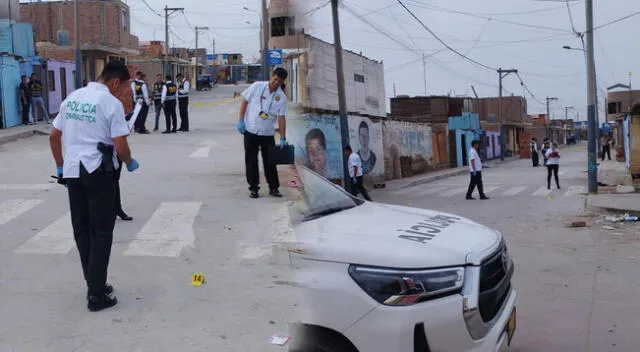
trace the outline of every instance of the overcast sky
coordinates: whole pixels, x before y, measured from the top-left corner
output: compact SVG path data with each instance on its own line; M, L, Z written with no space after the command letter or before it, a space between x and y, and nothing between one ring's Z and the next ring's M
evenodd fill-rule
M581 48L581 41L573 34L569 11L564 1L506 0L401 0L408 8L448 45L481 64L493 68L518 69L524 83L538 100L526 92L530 113L545 113L545 96L558 97L559 101L553 103L552 114L563 118L565 105L575 107L570 116L578 112L581 120L586 118L586 84L584 52L561 49L565 45ZM394 82L397 94L424 95L422 53L431 56L426 60L427 94L444 94L473 96L472 84L479 96L498 96L498 74L493 70L480 67L446 49L395 0L342 0L344 6L340 9L343 47L384 63L387 96L392 97ZM240 52L250 60L258 55L259 40L258 25L260 20L258 14L246 11L244 7L259 11L261 0L145 0L159 14L166 3L172 7L184 7L186 16L178 15L170 20L173 40L179 45L195 46L194 26L207 26L211 29L201 35L200 46L206 45L210 51L215 37L217 52ZM616 83L628 83L628 72L636 72L632 79L640 88L640 51L635 43L640 32L640 15L604 27L596 31L595 43L600 105L603 109L606 88ZM298 0L306 16L298 18L297 23L309 33L329 42L333 42L330 7L327 0ZM132 10L132 29L141 40L164 39L163 18L154 14L141 0L126 0ZM602 25L640 10L640 3L636 0L595 0L595 25ZM575 29L579 32L585 31L584 0L570 1L569 6ZM523 89L517 76L509 75L504 81L505 94L523 95Z

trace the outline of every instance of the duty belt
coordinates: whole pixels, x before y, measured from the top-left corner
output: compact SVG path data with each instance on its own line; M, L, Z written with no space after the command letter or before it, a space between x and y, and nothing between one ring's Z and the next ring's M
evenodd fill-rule
M114 146L112 145L107 145L103 142L99 142L97 146L97 148L102 154L102 160L101 164L105 172L114 172L114 167L112 157L113 159L113 154Z

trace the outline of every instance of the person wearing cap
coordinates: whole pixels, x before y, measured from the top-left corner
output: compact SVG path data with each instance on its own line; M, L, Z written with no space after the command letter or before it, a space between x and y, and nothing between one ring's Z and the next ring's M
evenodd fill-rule
M237 128L238 132L244 136L246 178L249 185L250 198L259 198L259 183L258 152L261 151L265 176L270 189L269 194L275 197L283 197L279 190L280 185L276 165L269 162L269 149L275 146L275 133L274 122L278 121L278 133L280 137L280 148L283 149L286 143L286 128L287 98L281 88L288 75L287 71L282 68L276 68L273 72L269 81L255 82L243 92Z
M87 308L91 311L98 311L117 305L117 298L111 295L114 289L107 282L107 274L110 257L116 214L114 172L118 165L118 158L122 160L130 173L138 168L139 164L132 156L127 140L130 131L125 118L125 112L122 102L115 96L127 94L130 75L126 65L120 61L109 61L97 81L73 92L62 103L58 115L53 122L53 126L49 140L59 182L67 186L73 232L79 254L85 281L88 287L87 298Z

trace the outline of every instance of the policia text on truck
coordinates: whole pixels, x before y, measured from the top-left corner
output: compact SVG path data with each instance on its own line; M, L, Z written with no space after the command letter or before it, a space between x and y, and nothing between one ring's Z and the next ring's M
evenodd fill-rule
M113 306L118 302L115 297L110 296L114 288L106 282L116 216L115 171L119 166L118 157L124 162L130 172L136 170L139 166L138 162L132 158L127 139L130 132L126 121L123 104L114 95L122 94L127 88L130 77L127 67L119 61L112 61L107 64L97 82L91 82L85 87L75 91L61 104L60 112L54 121L50 139L50 147L56 164L59 183L65 184L68 189L72 226L75 240L80 256L84 277L88 287L88 310L97 311Z

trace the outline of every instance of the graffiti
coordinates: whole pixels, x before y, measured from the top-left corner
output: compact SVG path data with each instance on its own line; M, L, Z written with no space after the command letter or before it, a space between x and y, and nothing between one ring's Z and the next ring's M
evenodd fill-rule
M341 179L343 176L343 156L341 142L339 119L337 116L331 115L303 114L305 115L288 118L287 126L289 143L295 145L296 155L296 161L303 164L323 176L329 179Z
M381 125L380 123L375 124L365 117L349 116L349 129L350 145L360 156L362 161L363 171L364 175L380 176L384 174L384 164L382 159L383 155L383 149Z
M395 121L384 121L382 125L385 166L385 173L388 178L395 178L406 177L426 171L433 164L432 155L432 146L431 127L425 124L421 124Z

